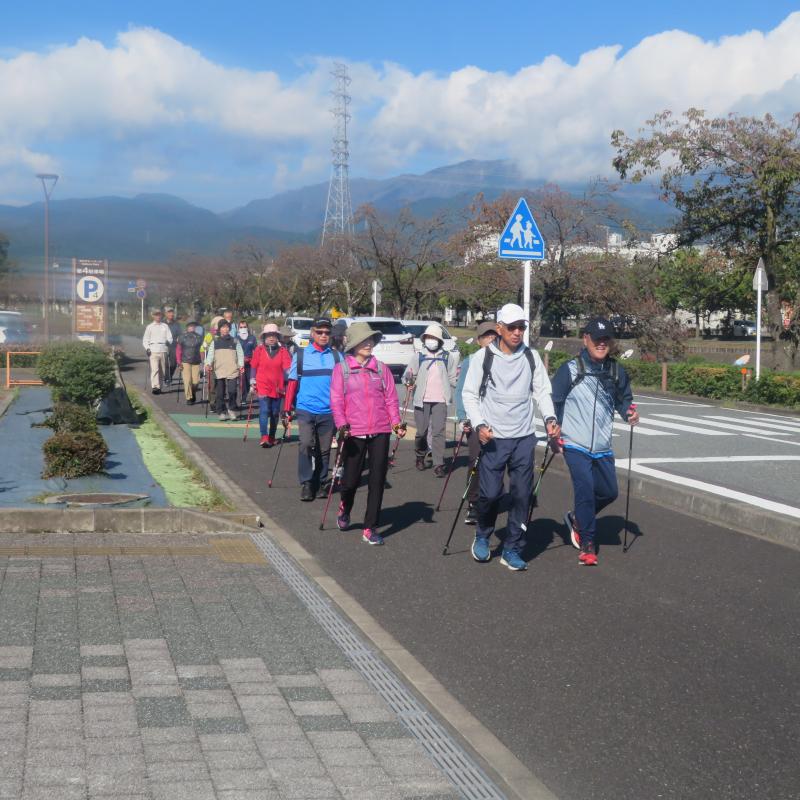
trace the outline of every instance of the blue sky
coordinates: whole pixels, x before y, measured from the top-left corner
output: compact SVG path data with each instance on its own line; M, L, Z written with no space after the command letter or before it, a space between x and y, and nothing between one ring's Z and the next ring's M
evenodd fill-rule
M6 8L0 33L0 202L23 203L38 199L29 173L47 168L62 173L61 197L163 190L219 210L282 190L326 179L329 169L329 67L334 58L348 62L353 77L352 174L377 178L471 158L512 158L533 177L574 179L608 171L608 134L615 126L633 130L657 110L698 105L712 113L798 110L800 15L796 3L619 2L611 6L590 2L500 4L492 10L486 2L302 2L45 2Z

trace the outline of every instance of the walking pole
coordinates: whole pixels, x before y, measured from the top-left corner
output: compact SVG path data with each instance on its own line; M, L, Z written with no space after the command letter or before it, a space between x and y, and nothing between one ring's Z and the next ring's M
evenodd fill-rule
M457 459L465 434L464 428L462 427L461 435L454 451L451 463L438 501L436 505L435 510L438 512L448 484L449 480L454 468L456 459Z
M330 484L328 494L321 522L320 521L319 530L323 530L327 514L331 499L343 458L343 454L345 437L345 432L349 430L349 424L341 427L337 436L337 455L334 466L333 473Z
M632 454L634 427L632 424L630 428L629 447L626 494L626 505L624 527L624 532L623 553L628 552L628 545L627 540L628 536L629 518L630 486ZM632 403L629 408L635 410L636 404Z
M556 450L551 450L549 460L547 456L550 446L550 442L548 438L543 455L542 464L539 468L539 476L533 488L529 505L527 521L526 525L529 525L532 517L533 511L538 506L538 495L544 475L553 459L556 454Z
M206 398L205 407L205 417L207 420L209 411L210 399L210 372L204 368L205 386L205 394Z
M277 453L273 468L272 474L268 482L268 488L272 488L273 482L282 451L283 446L288 437L289 424L285 420L283 421L284 433L279 444Z
M477 473L478 467L483 453L482 449L468 473L465 488L460 501L446 542L441 555L447 555L448 548L450 543L464 503L469 493L469 489L473 478Z
M249 399L248 412L246 426L243 438L243 443L245 443L248 435L249 427L253 406L252 393Z
M176 392L176 405L179 405L180 394L183 374L182 368L181 373L178 384L178 388ZM189 377L191 383L191 369Z
M401 414L401 426L403 430L407 430L407 423L405 422L405 418L413 387L409 385L407 389L403 407ZM395 455L400 442L400 437L396 437L393 447L390 453L388 463L389 467L393 467L395 462Z

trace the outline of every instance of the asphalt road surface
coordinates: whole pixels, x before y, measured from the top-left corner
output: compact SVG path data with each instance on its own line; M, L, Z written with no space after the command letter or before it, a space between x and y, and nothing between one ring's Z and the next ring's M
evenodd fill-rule
M450 556L440 555L466 475L462 456L440 513L433 511L442 484L430 471L416 472L410 441L401 444L385 497L382 529L387 546L370 547L360 541L359 521L365 505L365 487L358 493L351 532L337 532L332 513L324 531L317 530L324 502L300 503L296 474L297 444L286 444L273 489L266 486L277 451L259 449L253 427L246 445L234 423L207 429L197 406L191 430L201 448L271 516L317 558L322 566L562 799L721 798L800 798L798 687L798 598L800 553L631 499L632 529L640 534L626 555L620 546L624 497L604 511L598 530L599 567L579 568L576 551L564 541L563 512L571 506L571 489L563 475L547 473L525 554L529 570L513 574L498 563L476 564L467 552L474 530L459 523ZM167 413L177 412L174 393L157 398Z

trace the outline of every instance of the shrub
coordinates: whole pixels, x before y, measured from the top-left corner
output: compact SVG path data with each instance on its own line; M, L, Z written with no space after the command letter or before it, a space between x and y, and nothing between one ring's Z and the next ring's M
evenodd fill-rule
M741 377L739 372L735 367L723 366L696 366L683 363L679 364L671 364L668 369L668 389L674 392L718 399L733 398L739 395L741 391Z
M89 342L71 341L53 343L45 347L38 360L38 372L42 381L50 387L54 401L66 401L89 406L93 404L113 389L115 385L114 361L99 347Z
M63 432L55 434L43 444L45 466L43 477L48 478L57 476L65 478L74 478L103 472L108 449L103 437L97 431L73 433Z
M763 374L757 382L753 377L749 382L743 395L745 399L756 403L777 404L787 406L793 406L800 405L800 378L792 375L778 375Z
M621 363L628 374L633 385L645 387L661 387L662 365L653 361L635 360L626 360Z
M86 407L72 403L61 402L54 405L53 412L46 420L44 425L50 428L56 433L77 433L97 431L98 427L94 412Z
M548 362L550 374L554 374L563 363L564 363L574 357L568 352L558 350L554 350L549 353ZM540 354L544 359L544 353L540 352Z
M5 369L6 361L6 353L27 352L37 348L30 344L16 343L4 343L0 345L0 366ZM11 363L12 369L19 369L36 367L38 355L13 356Z
M475 340L469 343L461 339L457 339L457 347L462 361L475 352L480 349L479 346Z

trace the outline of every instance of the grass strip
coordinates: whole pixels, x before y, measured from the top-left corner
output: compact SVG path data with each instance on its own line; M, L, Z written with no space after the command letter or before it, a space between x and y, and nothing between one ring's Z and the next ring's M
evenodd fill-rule
M134 408L144 419L140 426L132 430L141 451L144 464L150 473L163 489L171 506L183 508L199 508L209 511L231 511L231 507L220 492L214 488L203 474L187 457L183 451L157 422L151 418L134 390L129 389L128 393Z

